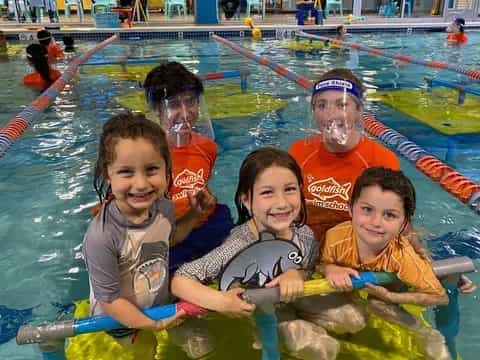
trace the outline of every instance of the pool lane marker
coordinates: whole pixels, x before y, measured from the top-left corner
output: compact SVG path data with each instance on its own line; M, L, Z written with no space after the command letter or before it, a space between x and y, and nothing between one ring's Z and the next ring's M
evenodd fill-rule
M315 35L300 31L296 33L296 36L300 38L318 41L329 42L338 46L349 47L372 55L384 57L396 60L398 61L411 63L437 69L443 69L463 74L475 80L480 81L480 71L474 69L470 69L460 65L456 65L445 62L433 60L426 60L415 58L405 55L398 54L394 55L387 54L382 50L355 43L344 41L323 36Z
M414 164L421 171L432 179L440 184L444 189L464 203L477 214L480 214L480 185L458 172L427 152L416 144L401 134L378 121L372 114L365 113L363 117L365 128L369 133L394 149ZM212 39L226 45L235 51L249 59L253 60L262 65L267 66L277 73L296 83L306 89L311 90L313 83L312 81L300 76L283 66L263 56L256 55L251 51L224 38L217 35L212 35ZM302 33L323 41L330 40L329 38ZM354 48L367 48L369 52L376 49L368 48L358 44L352 44ZM331 42L340 45L346 43L339 40L331 40ZM376 55L382 51L375 51ZM435 63L430 60L430 64ZM405 59L405 56L400 56Z
M118 38L118 34L115 34L81 55L72 60L60 78L55 81L51 86L44 91L1 129L0 130L0 158L4 156L7 152L23 133L41 114L54 100L63 89L68 82L70 82L81 64L85 62L96 52L101 50Z

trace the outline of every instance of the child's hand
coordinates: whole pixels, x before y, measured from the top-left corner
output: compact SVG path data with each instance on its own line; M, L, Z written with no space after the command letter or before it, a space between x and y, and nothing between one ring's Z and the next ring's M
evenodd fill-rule
M218 311L234 317L243 316L250 316L255 309L255 305L246 302L239 296L246 290L242 288L235 288L221 293L223 297L220 308L219 307Z
M324 274L331 287L343 291L349 291L353 289L352 283L349 275L355 276L353 277L359 278L359 272L351 268L339 266L333 264L329 264L325 266Z
M366 284L365 288L369 295L371 295L377 298L386 302L395 302L393 298L393 297L395 293L391 292L384 287L382 286L374 285L370 283L366 283Z
M154 329L153 330L155 331L162 330L177 326L185 320L186 314L184 310L179 310L174 316L164 319L155 321Z
M293 269L289 269L284 273L278 276L274 279L265 285L265 287L270 288L276 286L280 286L280 300L283 302L289 302L293 301L299 297L303 295L304 286L304 282L303 275L299 270Z
M210 194L207 190L201 189L193 193L188 193L188 196L191 210L195 213L200 216L206 213L212 206L216 204L216 200L214 196Z
M465 275L461 275L458 282L458 289L460 293L465 294L469 294L473 292L477 289L477 286Z

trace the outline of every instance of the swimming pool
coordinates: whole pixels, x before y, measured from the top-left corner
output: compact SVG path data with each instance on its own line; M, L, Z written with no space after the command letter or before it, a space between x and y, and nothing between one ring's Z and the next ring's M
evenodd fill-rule
M4 287L0 297L0 304L15 309L33 308L33 322L53 320L58 312L67 311L66 303L87 297L88 284L83 262L80 256L80 244L90 216L89 209L97 200L91 185L98 135L102 125L113 112L120 111L121 107L115 100L115 96L138 90L136 81L119 81L103 76L80 73L74 85L64 90L44 116L31 127L1 161L0 184L4 198L0 206L0 230L3 235L0 244L0 266ZM247 117L213 121L220 149L211 188L220 201L233 207L232 195L237 181L236 175L241 161L247 153L259 146L274 145L286 149L294 139L303 136L300 129L306 116L308 100L306 92L291 82L275 74L269 69L247 61L224 46L210 41L151 41L117 42L108 47L91 61L101 61L117 55L142 56L156 56L179 61L202 74L225 70L249 69L248 87L250 91L271 94L288 102L284 108ZM313 79L332 67L349 66L362 78L371 92L423 86L423 75L439 76L443 79L457 82L467 80L460 75L411 65L403 66L389 60L351 51L325 49L316 54L296 54L281 46L281 39L255 43L241 39L241 44L286 66L300 75ZM480 257L480 222L478 216L402 159L402 167L415 182L419 198L415 221L418 228L431 240L429 244L435 254L465 254L476 258ZM377 118L444 160L450 147L449 161L453 160L460 171L480 182L480 133L447 136L377 101L368 101L367 107ZM449 47L443 42L444 33L352 35L352 41L398 53L461 64L475 69L480 63L480 33L469 32L470 45L461 49ZM0 89L1 121L2 126L36 96L20 86L19 80L28 68L20 60L1 64L7 86ZM476 335L479 324L474 315L478 308L478 296L465 296L460 299L462 322L458 345L464 359L473 359L480 349L480 336ZM13 340L0 345L0 359L33 359L37 355L31 346L18 347ZM473 273L472 278L480 284L480 277ZM480 89L478 84L468 82L470 87Z

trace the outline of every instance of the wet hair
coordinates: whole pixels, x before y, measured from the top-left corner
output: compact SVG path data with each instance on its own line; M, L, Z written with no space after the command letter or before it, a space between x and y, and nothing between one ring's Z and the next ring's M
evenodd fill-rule
M407 225L412 220L416 206L416 194L415 189L410 179L403 174L403 172L382 167L372 167L366 169L357 179L354 186L350 202L350 208L352 208L360 196L363 189L372 186L378 186L384 191L390 191L399 196L402 202L405 216L405 221L402 228L402 232Z
M74 45L74 41L73 37L69 35L64 35L66 36L63 36L62 40L65 47L64 50L66 52L71 52L75 51Z
M155 108L159 107L165 99L173 97L185 91L194 91L199 95L203 93L204 89L201 80L184 66L177 62L169 62L153 68L147 75L143 86L145 90L145 97L150 107Z
M52 37L50 32L46 30L41 30L37 32L37 38L40 44L44 46L48 46L50 44L51 40Z
M170 189L172 177L172 165L170 153L165 133L159 125L147 119L143 114L128 112L124 112L117 115L112 116L103 126L102 132L99 145L98 156L95 167L93 184L95 190L101 202L107 197L109 192L109 187L106 181L108 177L107 168L111 163L115 161L115 147L120 140L125 139L137 139L142 138L148 140L158 151L161 155L165 163L168 185Z
M341 35L339 36L343 35L342 32L344 28L344 26L342 25L338 25L336 28L336 35Z
M454 20L454 24L459 28L460 32L464 32L465 20L462 18L457 18Z
M47 83L51 84L52 80L50 76L50 66L48 60L48 53L45 47L39 44L31 44L26 48L27 58L32 65L35 69Z
M275 166L286 168L293 172L299 184L301 200L301 208L299 216L298 227L306 223L306 202L302 191L303 181L301 170L294 158L286 151L272 147L263 147L252 152L246 157L242 163L239 174L239 180L235 196L235 203L238 214L238 218L237 225L242 224L249 220L252 216L246 207L242 204L242 196L246 195L250 197L250 203L253 199L253 191L254 185L259 175L268 168Z

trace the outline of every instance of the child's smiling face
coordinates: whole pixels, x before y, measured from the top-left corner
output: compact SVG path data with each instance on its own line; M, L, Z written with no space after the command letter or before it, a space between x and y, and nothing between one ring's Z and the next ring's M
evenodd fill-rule
M351 210L352 224L354 230L359 244L367 247L372 251L377 254L387 246L389 242L394 240L401 232L405 224L404 205L401 198L395 193L387 190L385 191L380 187L375 185L363 188L358 199L355 202Z
M282 238L291 239L291 233L290 227L293 221L298 218L301 208L301 190L297 179L294 173L287 168L274 165L266 169L257 176L253 188L253 194L246 194L242 196L242 201L244 205L251 213L256 225L258 231L269 231Z
M108 178L118 208L127 219L133 222L139 222L136 220L145 220L148 215L149 210L153 203L166 192L168 185L168 181L166 173L166 164L161 154L152 144L149 140L142 138L135 139L121 139L116 143L114 151L114 161L107 166Z

